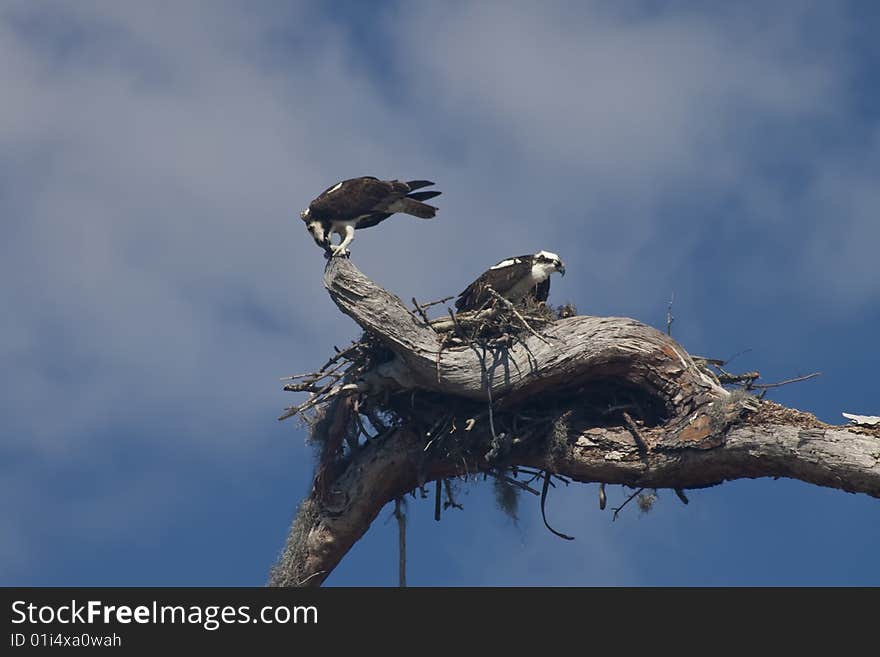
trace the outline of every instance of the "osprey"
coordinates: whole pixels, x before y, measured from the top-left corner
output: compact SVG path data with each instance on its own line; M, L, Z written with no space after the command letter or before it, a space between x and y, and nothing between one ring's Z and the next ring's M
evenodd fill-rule
M300 214L315 242L335 255L345 255L357 229L369 228L383 221L393 214L399 212L426 219L435 217L437 208L422 202L439 195L439 191L414 192L435 183L425 180L402 182L397 180L383 181L371 175L342 181L327 189L314 199ZM329 239L334 232L340 235L340 245L333 245Z
M546 301L549 295L550 275L557 271L564 276L566 267L557 254L545 251L540 251L533 255L526 255L509 258L498 263L483 273L460 294L455 304L458 312L479 310L493 299L485 288L490 287L502 296L512 302L516 302L530 295L537 301Z

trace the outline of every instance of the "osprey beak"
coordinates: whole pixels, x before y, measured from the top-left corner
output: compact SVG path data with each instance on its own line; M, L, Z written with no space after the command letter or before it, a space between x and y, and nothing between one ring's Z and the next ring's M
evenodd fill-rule
M557 271L559 271L560 275L564 277L565 275L565 268L564 264L560 262L560 263L557 267Z

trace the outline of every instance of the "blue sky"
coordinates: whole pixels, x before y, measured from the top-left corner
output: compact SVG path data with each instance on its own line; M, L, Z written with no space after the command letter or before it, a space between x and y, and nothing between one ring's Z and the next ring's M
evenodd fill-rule
M357 175L436 180L442 212L429 224L397 218L357 236L352 255L360 269L403 298L436 298L458 292L487 266L509 255L548 249L563 255L569 275L554 281L551 302L572 301L583 314L628 316L663 327L667 301L675 293L673 335L692 353L723 358L742 351L730 368L761 371L768 382L818 370L822 378L777 390L771 397L839 424L841 411L878 414L876 332L880 317L880 95L875 84L880 16L874 3L723 3L653 2L441 3L195 2L7 2L0 7L0 279L0 518L0 583L11 585L261 585L282 545L293 512L310 485L313 456L299 426L274 420L293 398L277 379L321 364L330 349L359 335L355 325L335 309L320 285L323 261L297 216L314 194L340 179ZM554 492L547 505L552 525L578 539L564 543L543 530L537 504L525 499L516 526L495 508L489 484L462 486L464 509L435 524L431 500L410 500L409 581L412 585L688 585L879 584L880 506L872 499L790 481L744 480L692 493L686 508L667 490L649 515L632 508L615 522L597 508L595 484ZM387 508L329 579L327 585L396 585L396 531ZM609 489L609 507L621 502L628 490Z

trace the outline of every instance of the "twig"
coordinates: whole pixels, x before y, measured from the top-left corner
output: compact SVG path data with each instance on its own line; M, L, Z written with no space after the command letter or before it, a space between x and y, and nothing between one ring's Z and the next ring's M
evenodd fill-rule
M399 558L399 588L406 588L406 516L402 509L401 497L395 500L395 506L394 515L397 520L398 526Z
M494 290L490 285L485 288L489 293L489 294L506 306L519 320L527 330L542 341L549 346L552 346L550 342L543 336L536 332L521 314L516 309L512 303Z
M454 415L450 414L445 414L436 421L426 433L426 436L430 438L424 448L423 451L427 452L430 447L438 438L442 438L446 429L446 427L451 417L454 421Z
M600 483L599 488L599 506L600 510L604 510L606 507L607 499L605 489L605 483Z
M637 425L629 414L624 411L622 415L627 425L635 440L640 451L644 452L647 451L647 444Z
M724 371L719 368L720 373L716 376L721 384L737 383L741 383L743 382L750 383L760 378L760 373L757 371L748 372L736 375Z
M279 381L289 381L306 378L315 376L317 372L310 372L306 373L286 376L279 379Z
M320 388L316 387L317 379L300 383L289 383L283 386L283 391L294 392L312 392L316 394L320 394L330 388L345 376L345 372L332 375L328 374L320 378L325 378L329 377L331 380L328 384L323 384Z
M702 362L719 368L725 365L727 361L719 359L711 358L692 354L691 357L695 362Z
M489 472L490 475L520 489L528 492L536 496L540 496L540 492L523 482L508 476L500 472Z
M672 313L672 309L674 300L674 292L673 292L669 301L667 309L666 322L666 329L667 335L671 336L671 327L675 319Z
M281 421L306 410L319 403L327 401L340 394L349 394L359 391L359 385L351 383L333 389L322 396L319 394L315 394L306 402L298 406L294 406L288 407L282 415L277 418Z
M729 357L721 364L726 365L728 364L736 358L747 353L751 352L752 350L751 348L747 348L736 353Z
M366 431L365 427L361 419L361 413L359 409L358 404L356 402L354 410L355 411L354 415L360 434L364 435L366 439L370 440L374 440L378 435L374 436L370 434Z
M426 309L430 307L444 303L454 298L454 296L448 296L439 300L426 303L421 305L422 309Z
M499 439L496 433L494 422L493 400L491 388L492 384L486 365L486 349L483 345L482 352L478 351L475 345L471 344L473 350L481 365L482 375L486 383L488 406L488 416L491 435L496 444Z
M463 505L456 503L454 497L451 483L449 479L445 479L444 483L447 499L444 503L443 506L444 509L452 507L456 509L463 510Z
M628 503L642 492L643 492L644 488L640 488L637 490L625 500L623 504L612 510L614 511L613 518L614 522L617 518L619 513Z
M566 540L574 540L574 537L559 532L551 527L546 519L545 506L547 494L550 483L550 473L545 470L544 475L544 481L541 494L541 510L543 522L548 530L555 535Z
M491 389L491 381L489 381L487 376L487 387L488 409L488 416L491 434L492 434L493 440L497 442L499 438L496 433L494 422L494 416L493 401Z
M458 319L451 309L447 309L450 317L451 317L456 334L460 336L463 340L467 337L459 323Z
M446 337L444 337L440 344L437 354L435 364L436 375L438 383L441 381L441 375L440 362L442 354L447 342Z
M301 581L297 582L296 586L299 587L303 586L307 582L315 577L319 576L326 573L326 569L313 573Z
M289 407L278 417L278 421L282 421L287 419L295 415L306 408L304 403L303 408L299 406L293 406Z
M609 415L615 413L619 411L631 409L637 409L636 405L632 403L626 404L619 404L609 405L607 408L601 409L602 415Z
M531 472L525 471L525 474L529 474L532 476L524 483L530 483L538 479L543 477L543 471ZM551 482L551 486L556 486Z
M514 334L513 338L515 341L522 345L529 359L533 358L532 353L527 344ZM519 376L523 377L522 370L518 364L517 359L513 358L509 360L511 361L516 369ZM531 365L531 360L529 364Z
M486 309L478 311L466 311L458 313L453 313L451 308L446 308L450 317L440 317L430 321L431 326L437 331L446 331L457 324L460 326L468 326L475 325L489 317L493 316L496 312L492 309Z
M412 297L412 302L420 316L426 325L430 327L430 320L424 310L423 306L419 304L415 297Z
M340 369L345 366L345 363L337 363L335 366L325 371L319 371L283 377L279 380L284 381L294 381L298 379L302 380L303 384L287 384L292 385L314 384L322 379L336 375L337 379L344 375L344 373L339 373Z
M778 387L792 383L804 381L821 375L821 372L813 372L813 373L779 382L768 384L755 384L751 386L752 388L763 389Z
M533 476L528 481L534 481L534 480L542 476L543 472L542 470L537 470L530 468L522 466L516 466L516 474L520 473Z
M435 500L434 519L439 522L441 519L441 498L442 482L439 478L435 483Z
M683 504L688 505L689 501L685 494L683 490L677 488L673 490Z
M360 342L356 342L344 350L338 350L334 345L334 349L337 349L337 353L328 360L318 371L319 373L325 370L332 364L342 358L346 357L350 353L362 347L364 345Z
M412 318L412 319L418 323L420 323L424 321L422 317L413 311L408 308L404 306L405 309ZM431 327L436 333L437 331L433 326Z

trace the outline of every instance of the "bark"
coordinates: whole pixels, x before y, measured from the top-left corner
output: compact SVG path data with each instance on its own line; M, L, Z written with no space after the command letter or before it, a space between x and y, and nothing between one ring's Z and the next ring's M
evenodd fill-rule
M519 407L552 398L568 400L569 410L559 422L512 444L504 465L521 465L562 475L577 481L677 489L700 488L739 478L786 477L880 498L880 431L845 429L822 424L809 415L725 390L676 342L658 330L628 318L571 317L542 328L543 338L530 335L511 348L492 351L469 347L441 350L439 334L408 311L400 299L370 281L348 259L330 259L325 272L325 285L340 310L383 341L396 357L363 379L360 390L370 393L389 388L432 391L454 400L488 400L490 391L496 413L515 413ZM328 484L326 470L320 470L322 481L302 503L279 561L270 573L270 586L319 586L367 529L385 504L430 481L487 470L491 465L476 452L461 460L425 457L426 438L412 427L402 427L364 445L333 473L335 478ZM627 414L622 426L600 426L583 392L614 388L637 391L661 410L654 426L636 423ZM475 444L488 444L497 436L487 421L479 421L465 438Z

